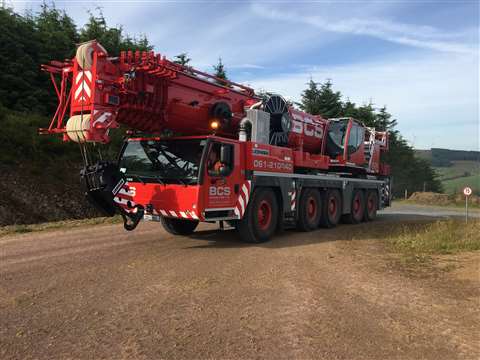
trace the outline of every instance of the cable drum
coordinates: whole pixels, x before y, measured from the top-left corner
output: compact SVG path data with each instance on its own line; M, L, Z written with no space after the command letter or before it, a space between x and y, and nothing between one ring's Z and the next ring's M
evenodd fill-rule
M75 142L79 143L83 143L87 142L87 135L90 129L90 120L91 114L85 114L81 115L75 115L69 118L66 124L66 132L69 139Z
M81 45L77 48L76 57L77 62L83 70L88 70L92 67L93 61L93 54L95 50L94 46L94 42L88 42ZM103 52L107 55L107 52L103 46L97 43L96 42L96 46Z
M271 95L263 102L263 110L270 114L270 144L280 146L288 146L288 139L292 126L292 120L289 113L289 107L287 101L282 96L276 95Z

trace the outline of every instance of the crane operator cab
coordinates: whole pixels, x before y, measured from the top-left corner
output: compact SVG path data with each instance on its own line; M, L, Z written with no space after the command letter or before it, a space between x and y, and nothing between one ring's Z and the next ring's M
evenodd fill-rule
M332 158L331 163L346 164L351 164L357 166L363 166L365 163L364 150L365 132L365 128L362 124L351 118L339 118L337 119L329 119L330 121L327 132L326 153Z

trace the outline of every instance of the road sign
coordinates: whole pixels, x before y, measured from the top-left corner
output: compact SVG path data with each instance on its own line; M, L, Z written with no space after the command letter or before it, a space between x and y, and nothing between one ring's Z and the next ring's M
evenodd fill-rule
M471 194L472 194L472 189L468 186L463 189L463 193L465 196L465 221L468 222L468 199Z

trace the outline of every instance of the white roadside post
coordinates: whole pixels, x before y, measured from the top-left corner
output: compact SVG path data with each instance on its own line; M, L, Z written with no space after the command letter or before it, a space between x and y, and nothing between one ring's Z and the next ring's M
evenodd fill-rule
M472 194L472 190L470 187L466 187L463 189L463 193L465 196L465 220L467 224L468 222L468 199L471 194Z

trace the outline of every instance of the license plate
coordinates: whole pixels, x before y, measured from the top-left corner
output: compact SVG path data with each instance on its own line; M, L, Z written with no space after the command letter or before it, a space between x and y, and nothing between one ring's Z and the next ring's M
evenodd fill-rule
M160 221L160 216L158 215L149 214L145 214L144 216L144 220L147 221Z

